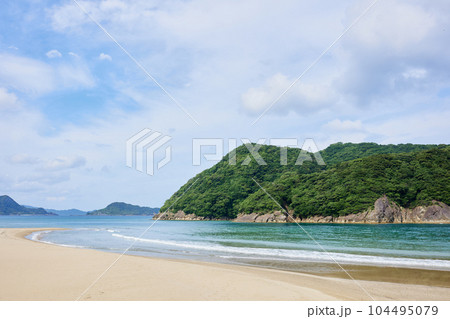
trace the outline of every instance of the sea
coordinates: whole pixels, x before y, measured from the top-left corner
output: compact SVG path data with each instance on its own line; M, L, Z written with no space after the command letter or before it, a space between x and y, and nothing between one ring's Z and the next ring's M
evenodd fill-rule
M147 216L0 216L0 228L64 228L64 230L38 231L29 235L28 239L56 245L133 255L214 262L313 272L328 271L337 264L344 265L360 265L442 270L450 271L450 224L388 224L376 225L342 224L277 224L237 223L226 221L156 221Z

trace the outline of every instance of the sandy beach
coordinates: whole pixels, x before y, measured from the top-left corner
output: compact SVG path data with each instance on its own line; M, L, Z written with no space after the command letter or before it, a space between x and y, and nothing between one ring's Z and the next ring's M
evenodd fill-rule
M0 300L192 300L371 300L371 296L376 300L450 300L449 276L448 272L429 272L417 270L405 270L406 276L426 277L425 284L410 284L411 280L396 280L400 282L384 282L379 279L398 277L391 270L380 268L367 271L369 280L359 279L355 281L348 279L260 268L189 261L171 260L123 255L87 292L83 293L120 255L92 250L64 247L35 242L24 238L29 234L40 229L0 229ZM365 278L361 269L357 278ZM403 272L397 269L397 275ZM383 276L377 277L382 272Z

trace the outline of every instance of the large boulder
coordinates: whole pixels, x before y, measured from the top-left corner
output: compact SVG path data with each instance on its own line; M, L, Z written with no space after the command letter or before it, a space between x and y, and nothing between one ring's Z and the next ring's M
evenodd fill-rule
M363 212L334 218L333 222L338 223L450 223L450 207L444 203L433 200L433 204L429 206L420 206L410 209L401 207L384 195L375 201L373 209Z
M402 208L395 203L389 200L389 198L385 195L375 201L374 205L374 209L368 212L364 219L367 223L402 223L403 219L402 212Z
M249 214L241 213L232 221L237 222L247 222L268 223L282 223L290 221L294 221L288 216L284 212L278 211L274 211L276 212L268 213L251 213Z
M450 220L450 207L444 203L440 202L434 202L433 205L426 207L419 207L413 210L420 209L420 214L423 214L422 221L437 222L448 220Z

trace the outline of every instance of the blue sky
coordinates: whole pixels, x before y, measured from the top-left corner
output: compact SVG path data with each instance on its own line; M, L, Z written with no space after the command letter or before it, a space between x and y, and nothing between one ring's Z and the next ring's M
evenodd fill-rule
M250 124L373 2L364 0L272 1L243 0L239 1L152 1L130 0L78 1L80 5L118 41L197 121L198 126L72 1L16 1L4 0L0 12L0 193L10 195L20 203L51 208L77 208L89 210L103 207L113 201L123 201L146 206L158 206L190 178L213 163L192 166L192 138L297 138L300 142L312 137L321 149L334 142L421 143L449 143L450 93L450 5L447 1L381 0L324 55L254 126ZM172 136L172 161L152 177L125 166L125 141L145 127Z

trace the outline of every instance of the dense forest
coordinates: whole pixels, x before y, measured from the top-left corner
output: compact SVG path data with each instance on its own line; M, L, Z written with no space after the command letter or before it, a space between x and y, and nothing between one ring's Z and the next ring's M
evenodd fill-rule
M411 144L389 145L380 145L373 143L337 143L329 146L320 153L326 165L319 165L315 159L314 154L304 154L300 149L287 148L287 165L280 165L281 148L274 146L261 145L258 152L267 165L259 165L251 155L246 145L239 146L234 153L227 154L219 163L197 175L180 188L164 205L161 210L182 211L209 218L226 219L234 218L238 213L267 212L279 210L277 204L256 184L255 180L266 189L269 194L286 209L292 211L295 216L304 217L314 215L335 216L361 212L371 207L376 199L385 194L403 207L413 207L436 200L450 203L450 145L415 145ZM235 165L230 165L230 156L236 159ZM297 165L299 157L303 160L302 165Z
M87 215L109 215L113 216L126 215L151 215L159 213L159 208L141 207L142 206L133 205L121 202L116 202L108 205L107 207L87 213Z

